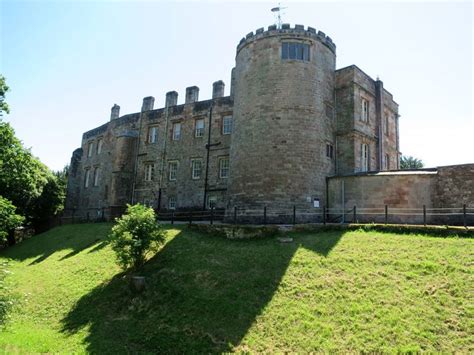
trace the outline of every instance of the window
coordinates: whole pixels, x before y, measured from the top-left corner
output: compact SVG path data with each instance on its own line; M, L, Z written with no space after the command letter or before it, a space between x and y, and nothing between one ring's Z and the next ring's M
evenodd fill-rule
M309 44L292 42L282 42L282 49L281 58L285 60L289 59L293 59L305 61L310 61L309 54Z
M180 140L181 134L181 123L176 123L174 124L173 125L173 135L172 139L176 141L176 140Z
M98 186L99 178L99 169L97 166L94 170L94 177L93 186Z
M209 209L214 208L216 208L217 201L217 197L215 196L209 196L208 199L208 207Z
M327 103L325 105L325 113L327 117L332 119L333 117L333 109L332 105L331 105Z
M219 178L224 179L224 178L228 178L229 174L229 158L227 157L225 158L221 158L219 162Z
M176 197L174 196L170 196L168 200L168 208L172 210L175 210L176 208Z
M90 179L90 169L86 169L85 172L85 174L84 187L87 188L89 187Z
M369 154L368 145L366 144L361 144L361 171L366 172L364 171L368 171L368 158Z
M222 134L224 135L231 134L232 130L232 125L233 121L232 116L225 116L223 119Z
M202 170L202 160L198 159L194 159L196 160L192 160L192 179L199 179L201 178Z
M390 158L388 154L385 154L384 165L384 169L386 170L390 170Z
M176 161L171 161L173 162L169 162L169 180L171 181L175 181L177 178L178 162Z
M366 122L370 121L369 120L369 104L368 100L364 99L362 99L361 116L361 121Z
M155 165L150 163L146 163L148 164L145 164L145 181L153 181L154 177L154 175Z
M203 137L204 133L204 119L199 119L195 121L195 137Z
M103 139L98 139L97 144L97 154L99 155L101 153L103 145Z
M328 143L326 145L326 157L331 158L329 159L333 159L334 155L334 148L332 144Z
M148 143L153 144L157 143L158 135L158 127L154 126L156 127L149 127L148 132Z
M385 115L384 126L384 131L385 135L389 136L389 115L387 114Z
M88 157L91 157L92 156L93 148L93 142L89 142L88 147Z

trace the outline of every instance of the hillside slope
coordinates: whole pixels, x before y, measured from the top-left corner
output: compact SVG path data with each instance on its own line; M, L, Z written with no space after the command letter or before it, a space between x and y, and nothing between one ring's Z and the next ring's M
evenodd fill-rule
M14 286L18 300L7 327L0 335L0 348L7 352L113 353L162 351L167 353L241 351L308 351L313 350L374 351L418 350L474 352L472 292L473 278L474 240L359 232L294 233L294 243L282 244L273 239L241 241L232 241L201 235L183 228L169 229L167 243L159 253L146 264L143 274L147 276L148 289L137 298L129 292L127 278L115 264L114 254L104 241L111 224L84 224L63 226L37 236L0 254L0 259L9 259L11 274L7 280Z

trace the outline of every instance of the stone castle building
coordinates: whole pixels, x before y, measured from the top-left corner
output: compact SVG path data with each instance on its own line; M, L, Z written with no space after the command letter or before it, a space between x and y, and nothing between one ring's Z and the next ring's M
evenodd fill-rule
M330 37L311 27L283 25L279 28L272 26L248 34L237 46L235 67L231 71L230 95L224 96L224 81L215 81L211 99L199 101L199 88L195 86L186 88L184 104L178 104L178 92L172 91L166 94L165 107L154 109L154 97L144 97L140 112L120 116L120 106L112 106L110 121L83 134L81 148L74 151L71 159L66 206L66 213L94 218L99 211L109 217L120 214L127 203L142 202L159 210L221 208L231 212L236 207L245 210L261 209L266 205L288 210L295 206L300 210L309 210L329 205L330 178L373 171L387 171L399 169L398 105L379 79L374 79L354 65L336 70L336 46Z

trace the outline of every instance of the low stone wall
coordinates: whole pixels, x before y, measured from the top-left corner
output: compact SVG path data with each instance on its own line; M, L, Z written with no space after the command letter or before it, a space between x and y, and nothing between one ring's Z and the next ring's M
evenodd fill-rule
M467 164L410 171L396 171L360 174L328 178L328 198L329 218L338 219L344 218L345 222L369 222L384 223L386 218L385 211L385 205L388 211L388 223L414 223L419 224L424 222L423 205L426 209L426 222L432 224L464 224L463 208L466 204L467 211L466 220L468 225L474 225L474 164ZM354 220L353 209L356 205L356 220Z

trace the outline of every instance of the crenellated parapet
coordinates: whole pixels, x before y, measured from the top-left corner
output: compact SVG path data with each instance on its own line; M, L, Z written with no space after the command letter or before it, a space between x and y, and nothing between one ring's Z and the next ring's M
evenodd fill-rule
M292 28L289 24L282 24L280 29L275 25L268 26L268 29L260 28L253 32L248 33L244 38L242 38L237 47L237 55L240 50L249 44L257 40L264 38L275 36L280 36L283 34L288 34L293 37L295 36L303 38L309 38L317 40L326 46L334 53L336 52L336 46L332 39L323 32L322 31L318 31L314 28L309 26L305 29L304 25L296 25Z

